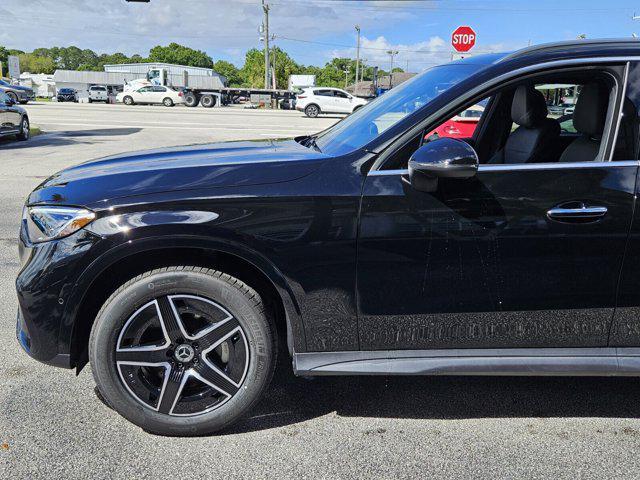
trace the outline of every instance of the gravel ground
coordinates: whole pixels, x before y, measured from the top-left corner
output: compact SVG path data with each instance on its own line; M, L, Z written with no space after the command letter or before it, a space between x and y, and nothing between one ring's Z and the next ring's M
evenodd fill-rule
M104 154L157 146L237 138L258 138L269 128L293 134L317 131L337 120L329 118L309 120L294 112L259 112L234 109L196 110L141 107L128 111L123 106L48 105L28 106L33 122L50 131L27 144L0 141L0 279L0 364L0 478L133 478L137 477L276 478L594 478L639 478L640 460L635 453L640 444L640 384L637 379L597 378L384 377L320 378L310 381L293 377L289 363L282 362L270 391L251 416L221 435L198 438L169 438L150 435L123 420L98 400L88 367L76 378L73 372L43 366L23 354L14 338L16 302L13 283L18 267L16 239L21 207L26 195L44 178L60 168ZM205 125L245 124L241 130L207 130ZM194 126L179 133L157 127L189 122Z

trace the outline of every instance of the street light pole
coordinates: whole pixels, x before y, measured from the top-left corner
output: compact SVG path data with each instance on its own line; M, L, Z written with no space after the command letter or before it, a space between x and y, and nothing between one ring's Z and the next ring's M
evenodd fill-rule
M264 36L264 47L265 67L265 71L264 88L269 90L270 86L270 76L269 45L269 5L265 4L265 0L262 0L262 6L264 14L264 18L263 22L264 30L263 34Z
M400 53L396 50L390 50L386 52L386 53L390 55L390 62L389 83L390 90L393 86L392 78L393 74L393 70L394 56Z
M356 24L355 28L357 32L357 40L356 59L356 63L355 82L357 86L358 80L359 71L360 57L360 26Z
M343 72L345 73L345 91L348 85L348 78L349 70L345 69Z

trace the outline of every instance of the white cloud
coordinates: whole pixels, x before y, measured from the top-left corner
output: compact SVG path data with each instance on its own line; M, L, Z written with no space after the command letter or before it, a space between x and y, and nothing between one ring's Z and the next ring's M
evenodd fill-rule
M56 45L63 46L73 45L101 52L121 51L127 54L139 53L144 55L155 45L175 41L206 51L216 59L222 53L239 61L246 48L259 47L258 28L262 21L262 9L259 0L153 0L149 3L127 3L123 0L3 0L1 9L13 14L0 16L0 31L5 30L4 41L7 47L28 50L39 47ZM374 31L389 27L413 17L410 8L411 2L403 2L403 8L386 9L377 7L378 1L355 8L350 4L315 1L274 0L271 10L271 31L276 34L301 39L327 41L336 35L354 34L354 24L360 24L364 31ZM331 47L309 44L300 61L307 63L322 63ZM286 49L294 44L282 42L281 46ZM10 27L10 35L5 34Z

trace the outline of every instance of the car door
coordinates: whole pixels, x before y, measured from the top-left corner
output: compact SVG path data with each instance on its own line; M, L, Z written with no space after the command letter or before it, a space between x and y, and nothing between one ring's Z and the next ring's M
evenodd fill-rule
M335 107L335 111L339 113L351 113L353 108L351 97L345 92L338 90L333 90L333 103Z
M619 161L581 161L510 165L480 165L474 178L464 180L439 178L437 190L429 194L412 188L406 169L370 171L364 182L358 242L357 289L360 340L361 350L493 348L606 347L616 300L616 290L634 206L634 190L638 166L636 158ZM618 88L615 106L609 113L602 145L606 152L612 147L622 88Z
M326 113L334 113L333 97L333 93L331 89L317 89L313 91L314 95L313 101L308 102L311 103L317 103L320 108L321 112Z
M163 86L154 86L152 95L153 95L153 103L162 103L163 99L170 95L167 94L167 88Z
M4 93L2 93L2 112L0 114L3 126L4 133L17 131L19 129L22 118L22 114L20 108L12 102L14 101Z
M135 102L140 103L151 103L153 98L153 86L146 86L137 90L133 95Z
M8 121L9 123L8 114L8 104L7 106L8 96L4 92L0 92L0 135L6 134L9 129Z

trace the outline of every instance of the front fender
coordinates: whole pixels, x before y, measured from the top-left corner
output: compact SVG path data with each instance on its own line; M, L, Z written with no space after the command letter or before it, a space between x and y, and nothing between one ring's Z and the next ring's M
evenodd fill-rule
M107 269L133 256L145 253L170 249L199 249L231 255L247 262L260 271L271 282L281 299L284 307L287 327L287 343L291 352L306 352L306 342L300 307L296 299L291 283L271 261L258 251L234 239L214 237L196 232L188 233L168 230L164 235L141 236L142 232L136 231L136 238L122 238L118 241L112 241L111 247L106 249L88 265L78 277L66 303L68 310L64 316L69 321L62 324L59 338L70 341L80 308L83 304L92 285Z

